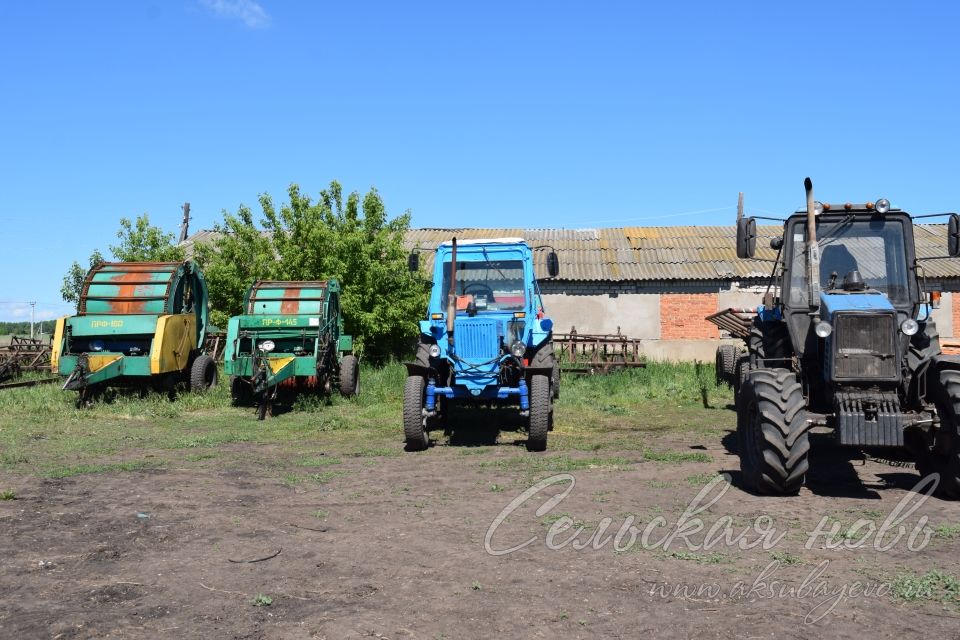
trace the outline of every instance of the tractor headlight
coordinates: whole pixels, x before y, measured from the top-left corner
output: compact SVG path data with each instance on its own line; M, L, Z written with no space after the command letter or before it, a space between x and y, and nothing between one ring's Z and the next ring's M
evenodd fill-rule
M822 338L826 338L831 335L832 331L832 327L829 322L821 321L816 324L815 328L815 332L818 337Z
M89 347L91 351L99 352L104 350L105 346L104 342L101 340L94 340L89 343Z
M875 207L876 213L882 214L886 214L890 209L890 201L884 198L876 200ZM911 333L907 335L912 335Z
M430 344L428 351L430 358L437 358L441 355L441 350L438 344Z
M526 345L521 341L516 341L511 345L510 350L511 354L515 357L519 358L523 356L526 350Z
M912 336L916 334L919 329L919 325L917 321L911 318L907 318L909 319L904 320L900 326L901 330L904 334L908 336Z
M259 344L259 348L264 351L269 353L273 351L276 346L273 340L264 340Z

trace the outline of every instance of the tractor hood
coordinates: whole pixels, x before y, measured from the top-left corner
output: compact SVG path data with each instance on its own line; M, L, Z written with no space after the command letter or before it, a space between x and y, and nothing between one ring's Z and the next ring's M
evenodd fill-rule
M886 296L879 292L868 292L853 293L833 293L821 292L821 315L828 320L837 312L881 312L894 313L895 309Z

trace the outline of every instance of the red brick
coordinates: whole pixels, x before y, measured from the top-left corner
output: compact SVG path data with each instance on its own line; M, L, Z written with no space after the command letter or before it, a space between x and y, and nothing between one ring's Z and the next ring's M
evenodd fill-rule
M719 339L719 328L705 320L706 316L718 311L718 294L714 293L704 294L660 294L660 339Z

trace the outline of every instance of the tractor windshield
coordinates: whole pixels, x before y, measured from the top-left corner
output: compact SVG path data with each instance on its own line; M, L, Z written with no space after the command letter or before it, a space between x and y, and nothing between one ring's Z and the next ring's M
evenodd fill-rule
M497 311L521 311L525 309L525 296L523 260L490 260L479 262L458 262L456 273L457 312L466 312L468 305L473 302L478 313ZM443 265L443 293L445 298L450 289L450 262Z
M852 216L844 219L817 221L817 235L820 248L820 287L823 292L842 291L844 279L850 271L858 271L868 287L886 294L892 304L905 304L909 302L907 267L902 222L895 220L853 220ZM808 288L806 284L806 224L801 221L793 226L793 250L789 299L790 305L807 305Z

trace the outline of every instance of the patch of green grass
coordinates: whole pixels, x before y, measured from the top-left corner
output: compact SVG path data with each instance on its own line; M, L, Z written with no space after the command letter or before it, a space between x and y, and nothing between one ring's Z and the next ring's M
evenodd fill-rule
M891 592L894 598L908 602L929 601L939 602L955 606L960 606L960 581L955 576L944 573L938 570L931 570L921 575L914 573L902 573L896 576L891 584Z
M0 492L0 501L7 501L16 500L17 498L15 491L7 489Z
M706 485L717 477L720 474L714 473L701 473L686 477L685 481L688 485L696 487L701 487Z
M301 467L319 467L337 465L342 464L342 459L338 457L318 456L320 457L305 457L297 459L294 464Z
M622 457L573 457L563 454L552 456L539 456L521 455L480 462L480 468L496 468L506 470L514 470L532 473L556 473L595 469L619 469L629 466L632 462Z
M933 533L935 538L946 539L951 539L960 536L960 525L951 525L941 524L934 528Z
M706 554L702 554L680 551L669 553L670 557L681 560L695 562L699 564L718 564L731 562L730 558L727 554L718 552L713 552Z
M480 582L478 581L474 581L471 586L471 590L478 591L482 590L482 586Z
M707 454L700 452L686 452L669 450L663 451L656 451L647 449L643 451L643 456L645 460L675 464L680 464L690 462L699 462L704 463L711 462L711 458Z
M326 519L330 513L326 510L322 509L318 509L311 514L314 518L321 519Z
M327 471L323 472L315 473L309 475L310 479L319 484L325 484L338 477L345 476L349 472L343 471Z
M791 553L783 551L775 551L771 553L771 558L783 565L795 565L802 564L803 561L801 557Z
M493 492L500 493L498 492L503 492L504 488L503 486L495 483L490 486L490 490Z
M263 594L259 594L252 600L252 604L257 607L270 606L272 605L273 601L272 597Z
M62 478L86 474L117 472L126 472L150 470L164 467L165 461L124 461L124 462L97 464L85 464L55 467L47 471L44 475L51 478Z

